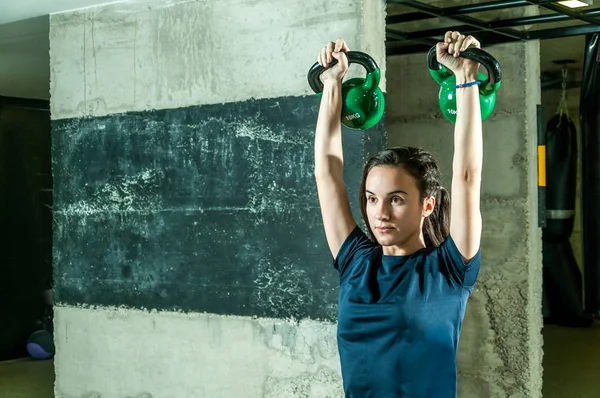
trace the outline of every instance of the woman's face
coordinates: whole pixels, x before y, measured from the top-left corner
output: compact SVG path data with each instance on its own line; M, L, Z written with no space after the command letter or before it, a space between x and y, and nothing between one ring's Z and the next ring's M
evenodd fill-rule
M423 218L431 213L434 207L434 198L429 198L423 201L415 179L402 168L390 166L380 166L372 168L366 179L366 211L371 229L379 244L384 247L395 246L409 250L413 250L413 246L417 246L422 238L421 234Z

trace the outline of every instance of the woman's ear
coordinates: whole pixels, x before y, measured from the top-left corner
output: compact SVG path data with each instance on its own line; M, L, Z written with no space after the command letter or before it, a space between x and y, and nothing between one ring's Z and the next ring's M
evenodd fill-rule
M430 216L433 212L435 208L435 198L431 196L426 198L425 198L423 202L423 212L421 216L426 217Z

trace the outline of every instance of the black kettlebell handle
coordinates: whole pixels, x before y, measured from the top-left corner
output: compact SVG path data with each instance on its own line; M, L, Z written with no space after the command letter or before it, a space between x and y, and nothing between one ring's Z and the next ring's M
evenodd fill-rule
M328 67L323 67L317 62L311 67L308 73L308 82L312 90L317 94L323 91L324 86L320 78L321 74L326 70L336 65L339 61L335 58L329 63ZM348 64L358 64L365 68L368 73L372 73L378 70L378 66L372 57L363 52L357 51L349 51L345 53L348 60Z
M460 57L472 60L483 65L487 72L488 76L488 80L487 82L489 86L493 85L501 81L502 77L501 69L498 61L489 53L479 48L469 48L461 52ZM428 57L428 66L430 70L437 71L442 70L442 65L437 61L436 46L434 46L429 50Z

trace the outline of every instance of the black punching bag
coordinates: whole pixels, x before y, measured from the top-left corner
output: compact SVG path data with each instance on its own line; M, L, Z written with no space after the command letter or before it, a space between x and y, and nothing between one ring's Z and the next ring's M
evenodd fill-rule
M575 211L577 164L577 133L574 123L568 116L566 112L559 112L548 123L546 127L546 173L547 177L546 198L547 217L546 226L543 231L544 239L551 241L568 240L573 230Z
M585 55L581 89L580 106L580 116L582 155L582 178L581 182L582 192L582 220L584 276L585 308L586 313L594 317L600 317L600 219L599 215L600 197L600 56L598 44L600 34L596 33L586 36Z
M583 305L582 276L574 256L569 239L573 229L575 216L577 163L577 132L574 124L566 112L566 100L560 104L565 110L556 114L548 123L545 132L547 180L546 193L546 227L542 229L543 245L543 277L544 313L545 323L566 326L590 326L590 319L584 315Z

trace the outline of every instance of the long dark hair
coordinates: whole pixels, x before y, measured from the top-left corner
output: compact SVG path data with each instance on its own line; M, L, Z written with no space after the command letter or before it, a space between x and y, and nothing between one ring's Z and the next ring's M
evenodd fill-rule
M417 180L422 202L428 196L436 199L434 211L424 220L423 227L424 238L426 246L438 246L449 236L450 216L450 199L448 191L442 187L440 182L441 176L436 159L429 153L421 149L413 147L394 147L382 151L368 160L364 167L360 187L360 195L359 200L362 216L372 240L376 242L366 212L367 201L366 196L366 179L372 168L379 166L393 166L403 168Z

